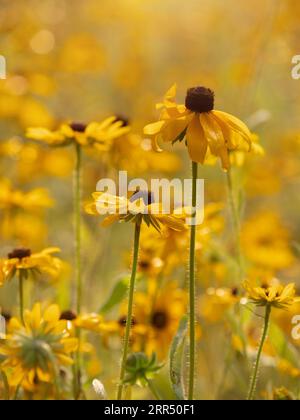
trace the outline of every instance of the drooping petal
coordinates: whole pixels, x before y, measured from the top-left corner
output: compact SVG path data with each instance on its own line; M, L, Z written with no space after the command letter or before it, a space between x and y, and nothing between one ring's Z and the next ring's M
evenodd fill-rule
M163 224L176 231L180 231L185 230L185 224L183 219L170 215L160 214L162 215L156 215L152 217L155 217L160 222Z
M200 122L204 132L204 134L208 142L210 150L214 155L219 156L222 162L222 165L224 169L228 168L230 164L228 151L225 142L224 136L221 128L211 113L200 113Z
M204 162L206 155L208 146L208 142L204 134L204 132L200 124L199 117L195 114L193 118L188 126L186 136L188 150L191 160L195 162L202 163Z
M218 118L218 119L222 121L230 127L230 129L234 131L242 137L248 144L250 150L252 141L251 137L251 133L249 129L246 125L246 124L236 117L232 115L222 111L217 111L215 110L211 112Z

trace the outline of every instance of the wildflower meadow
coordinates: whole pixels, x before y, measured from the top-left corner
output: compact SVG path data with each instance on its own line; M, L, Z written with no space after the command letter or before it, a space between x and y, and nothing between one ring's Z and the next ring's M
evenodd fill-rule
M300 49L299 42L300 4L292 0L188 0L182 3L175 0L42 0L0 0L0 400L103 400L106 414L128 414L135 418L145 401L152 401L147 414L196 415L198 400L298 400L300 396L300 191Z

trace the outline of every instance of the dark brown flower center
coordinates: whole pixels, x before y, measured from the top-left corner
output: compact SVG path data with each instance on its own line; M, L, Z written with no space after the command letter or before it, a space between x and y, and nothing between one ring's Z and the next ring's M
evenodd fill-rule
M200 113L208 112L213 110L214 106L214 92L210 89L203 87L194 87L189 89L188 90L186 95L185 104L186 108L193 112Z
M31 251L30 249L20 248L18 249L16 249L9 253L8 256L9 259L20 259L20 260L24 258L32 256L31 255Z
M134 202L140 199L142 199L144 203L146 206L151 204L154 203L154 196L152 192L148 191L136 190L129 200L130 202Z
M151 325L156 328L159 329L163 329L167 326L168 322L168 316L166 312L162 311L157 311L153 313L151 320Z
M67 311L63 311L60 316L60 320L72 321L76 319L77 317L77 315L71 310L65 310Z
M149 261L144 260L140 260L139 263L139 265L140 269L145 270L149 269L150 267L150 265Z
M83 123L77 122L72 122L70 125L71 129L76 132L84 133L87 127L87 125Z
M118 321L119 325L122 327L126 327L127 322L127 318L126 316L122 316ZM136 320L133 316L131 324L133 326L137 324Z
M231 292L232 296L236 297L236 295L237 297L239 293L239 289L236 287L235 287L231 289Z

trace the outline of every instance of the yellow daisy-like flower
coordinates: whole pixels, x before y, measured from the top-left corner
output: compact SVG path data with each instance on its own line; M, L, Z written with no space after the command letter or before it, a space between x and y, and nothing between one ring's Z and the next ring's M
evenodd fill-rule
M153 198L151 192L137 191L129 198L116 196L106 193L97 192L92 195L94 200L92 203L86 205L85 208L86 212L91 215L108 214L105 218L102 223L103 226L108 226L115 222L120 221L140 223L144 221L148 227L152 226L159 231L161 230L161 225L165 225L175 230L185 230L184 215L182 214L165 214L161 203L152 203Z
M43 128L28 128L26 135L29 139L41 141L51 146L66 146L74 142L82 146L92 146L100 150L109 150L112 140L119 137L128 132L131 128L123 126L123 123L112 116L99 123L97 122L93 122L89 124L86 124L75 122L68 124L62 124L57 130L53 131Z
M296 296L295 284L291 283L285 286L281 285L280 283L265 287L258 287L249 283L250 282L245 282L244 287L247 292L249 298L251 302L258 306L271 306L275 308L282 309L288 309L295 303L300 300Z
M37 188L26 192L13 188L9 180L3 179L0 183L0 210L19 209L30 211L35 211L45 209L53 206L54 202L50 196L47 190L43 188Z
M78 340L69 336L66 326L66 321L59 320L60 314L58 305L50 305L42 314L41 303L36 303L31 311L25 311L24 320L24 325L16 318L10 319L10 330L6 340L0 346L0 354L5 357L2 366L6 373L10 386L22 386L27 389L33 389L41 382L51 383L56 376L60 365L71 365L73 361L70 354L77 350Z
M195 162L203 164L210 153L220 158L224 169L228 169L230 165L230 151L240 151L249 152L251 149L252 141L251 134L247 126L240 120L234 116L222 111L214 110L214 94L210 89L203 87L196 87L188 89L185 101L185 105L177 105L175 100L176 92L176 85L174 85L167 91L163 103L157 104L157 109L161 110L159 121L148 125L144 129L144 133L152 139L153 148L159 152L158 140L161 137L164 142L173 142L186 140L186 143L191 160Z
M131 333L131 338L132 350L137 352L144 351L150 356L154 351L161 360L168 354L169 347L172 340L177 331L179 323L182 317L186 313L187 301L187 295L185 291L179 288L175 282L169 282L161 289L158 285L147 293L139 291L135 293L135 302ZM120 315L119 320L107 321L103 325L103 337L110 336L117 334L123 337L126 325L127 301L120 306Z
M86 313L78 315L74 313L74 312L70 310L63 311L60 316L60 319L68 321L68 327L70 331L76 328L80 328L91 332L100 333L102 330L102 326L104 322L102 316L96 313Z
M53 256L52 254L60 252L60 248L47 248L38 253L34 253L32 254L30 249L20 248L14 250L8 254L8 258L0 260L0 284L10 280L21 271L26 276L32 274L33 276L45 274L51 277L55 277L59 274L61 267L61 260L58 258Z

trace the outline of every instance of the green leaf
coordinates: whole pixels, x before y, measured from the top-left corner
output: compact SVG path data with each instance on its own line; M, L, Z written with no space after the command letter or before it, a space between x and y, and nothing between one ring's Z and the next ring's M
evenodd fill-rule
M182 367L184 352L184 345L188 330L188 316L186 315L181 319L177 333L172 343L170 353L170 377L172 388L176 396L180 400L185 400L185 394Z
M104 314L108 312L115 306L121 302L125 297L128 289L129 281L129 277L125 277L121 279L120 279L114 287L108 299L102 306L99 311L99 313Z

